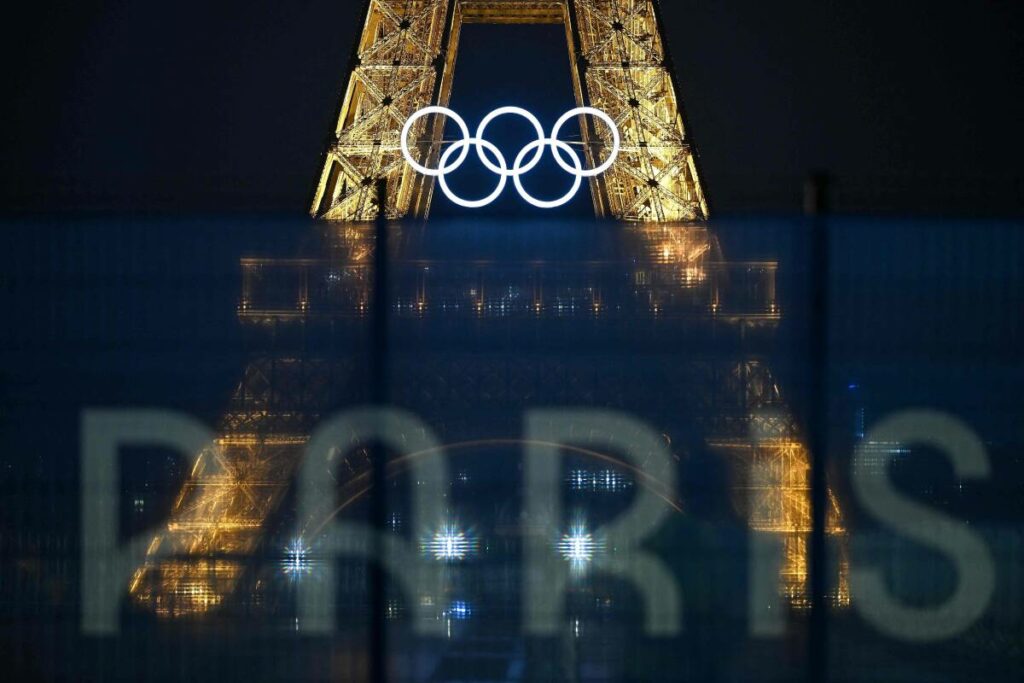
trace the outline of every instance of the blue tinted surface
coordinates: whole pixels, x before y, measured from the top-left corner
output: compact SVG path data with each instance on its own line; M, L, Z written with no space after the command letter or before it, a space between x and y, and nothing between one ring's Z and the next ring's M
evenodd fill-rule
M373 231L297 221L215 217L176 221L111 217L89 221L31 220L5 225L3 244L2 471L3 638L14 678L360 679L365 673L371 609L385 610L392 678L404 680L791 680L807 672L807 615L797 594L781 600L782 632L767 637L751 632L751 536L745 516L750 486L745 467L754 415L782 415L799 442L810 403L823 400L828 408L830 484L850 539L831 544L830 587L835 591L845 561L884 568L891 591L909 604L936 605L953 591L958 577L948 557L903 537L874 517L850 485L851 454L873 425L901 409L924 407L953 415L978 435L992 464L989 478L957 479L948 462L928 449L908 449L891 466L891 478L906 495L965 523L988 544L996 570L996 593L970 627L945 641L914 645L878 631L853 605L839 604L829 612L829 663L834 680L1017 680L1020 670L1022 473L1019 396L1024 288L1020 224L834 218L831 222L828 396L808 396L808 225L800 218L723 219L709 229L643 227L560 220L449 221L389 226L388 354L373 344ZM195 417L223 435L242 432L231 416L253 420L260 438L310 433L333 415L365 404L372 395L367 368L382 360L388 368L387 401L421 420L444 447L452 478L446 511L449 534L462 533L470 551L445 565L447 593L436 604L444 635L424 637L413 630L412 606L424 598L391 585L385 606L368 604L364 560L340 560L336 574L338 627L328 637L303 634L296 606L297 583L316 580L327 557L313 537L293 551L296 531L319 528L298 513L290 468L283 469L285 494L259 526L256 545L237 558L240 574L216 608L180 617L161 616L153 601L123 599L120 633L106 639L80 631L80 417L88 407L165 408ZM671 512L643 547L664 563L682 597L682 631L664 638L644 632L641 591L594 570L573 576L556 634L529 633L524 611L524 538L545 534L555 554L564 535L597 530L656 488ZM557 484L565 522L524 518L524 416L539 408L615 411L646 425L670 455L669 469L631 470L614 447L564 452ZM122 452L119 515L120 535L147 538L165 529L189 469L179 454L153 447ZM387 527L431 558L440 521L413 519L410 501L418 483L407 467L396 467L386 489ZM366 456L354 449L334 472L345 520L366 521ZM593 553L616 555L597 538Z

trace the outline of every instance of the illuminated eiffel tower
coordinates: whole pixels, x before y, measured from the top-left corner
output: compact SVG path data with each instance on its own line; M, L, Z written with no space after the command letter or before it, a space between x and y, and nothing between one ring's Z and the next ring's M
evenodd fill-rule
M707 219L708 209L699 178L696 155L687 134L678 93L659 22L657 3L647 0L371 0L311 209L312 215L329 220L364 221L376 218L376 180L387 179L388 218L427 217L434 183L414 171L402 158L399 138L405 121L415 112L429 105L447 105L452 89L461 28L465 24L557 24L565 27L575 98L580 106L593 106L609 113L621 132L623 144L617 163L606 173L591 180L596 216L643 222L687 222ZM433 168L441 152L443 124L421 119L410 134L422 143L418 148ZM609 144L608 131L581 123L584 150L590 163Z
M240 558L257 551L286 492L312 428L332 412L365 398L366 374L358 355L343 359L313 352L300 339L314 326L364 325L371 300L373 233L367 222L378 218L376 181L387 180L386 216L393 219L427 217L433 188L430 178L415 173L403 160L398 139L407 118L422 107L449 102L461 27L468 23L552 23L564 25L577 102L609 112L622 134L622 150L613 168L590 181L596 216L622 220L622 235L644 264L632 267L625 293L608 292L587 273L553 274L538 266L523 268L491 288L488 263L450 264L456 275L440 280L420 271L399 280L392 311L398 320L446 315L442 311L465 311L485 322L571 316L601 320L624 310L653 319L688 316L697 331L741 338L769 335L779 323L774 263L726 263L707 224L708 210L660 26L657 3L650 0L370 0L332 141L326 152L311 211L324 221L319 255L294 259L242 259L243 290L238 312L241 322L266 344L252 356L219 427L222 437L204 454L179 497L168 526L153 538L149 561L136 572L130 590L136 602L168 616L202 613L222 603L237 588L245 569ZM733 507L752 529L778 535L785 546L779 589L797 609L809 606L807 548L811 526L809 460L803 437L768 366L758 355L739 353L679 360L664 373L684 416L698 429L705 447L730 461ZM556 392L552 381L509 358L475 365L442 353L410 360L398 353L393 360L407 382L396 393L408 403L426 406L443 390L452 403L468 407L485 400L478 394L486 384L507 403ZM596 393L624 390L598 384L585 368L567 361L552 371L562 401L584 405ZM442 150L442 124L424 119L412 130L424 162L435 164ZM607 133L582 122L583 148L591 164L608 144ZM368 467L365 452L355 451L344 464L354 492L366 484ZM834 606L849 604L844 543L840 543L839 575L829 598ZM830 495L827 533L840 539L845 536L838 501ZM637 406L648 399L642 392L633 397Z

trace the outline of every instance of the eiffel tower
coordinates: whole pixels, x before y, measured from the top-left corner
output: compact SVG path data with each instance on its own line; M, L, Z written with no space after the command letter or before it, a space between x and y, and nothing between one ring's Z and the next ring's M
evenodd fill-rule
M369 4L351 72L311 206L311 215L329 220L364 221L376 218L376 180L384 178L388 184L386 213L389 218L423 218L429 214L433 184L404 163L398 139L407 118L428 105L447 105L451 94L461 29L465 24L557 24L565 27L575 98L579 106L594 106L610 114L621 132L623 144L617 163L605 174L591 181L596 216L634 222L684 222L706 220L708 208L698 175L697 156L688 137L677 88L660 25L658 3L647 0L372 0ZM420 120L411 132L433 168L441 152L443 124ZM609 143L607 130L600 131L582 121L583 148L590 163Z
M390 298L395 325L409 327L431 319L471 318L483 326L532 326L539 320L588 321L609 330L625 324L644 330L671 320L690 353L657 354L651 367L637 361L635 369L648 383L595 370L592 364L543 347L528 361L506 350L453 351L439 342L427 353L396 349L394 400L432 423L445 423L445 414L483 409L512 412L547 402L567 405L608 404L638 414L686 448L707 450L727 462L732 473L728 495L737 514L751 529L777 535L785 548L778 588L795 610L809 607L807 545L811 528L809 461L805 440L764 357L781 316L775 293L776 263L727 262L707 224L709 212L660 24L658 4L650 0L371 0L311 207L312 216L322 219L313 253L290 259L243 259L239 318L256 347L219 425L220 439L205 452L177 500L170 522L153 538L148 561L135 572L129 591L136 603L165 617L203 614L226 602L245 580L246 558L264 547L313 427L334 412L367 399L366 350L340 353L365 326L372 300L373 222L379 217L376 183L386 180L385 217L399 221L397 229L413 235L429 213L433 180L415 173L402 158L398 138L409 115L425 106L449 102L461 27L470 23L546 23L564 25L577 103L609 112L622 134L622 151L614 166L590 185L596 217L611 218L631 266L611 273L597 261L565 265L480 260L423 266L407 253ZM837 608L849 604L843 521L839 501L830 493L827 532L839 541L838 571L829 598ZM423 120L412 130L424 161L436 163L443 147L442 125ZM370 460L358 448L345 457L343 484L356 496L366 483ZM592 163L610 143L603 132L582 121L583 148ZM471 424L439 434L449 443L475 437ZM649 413L652 395L672 396L674 404Z

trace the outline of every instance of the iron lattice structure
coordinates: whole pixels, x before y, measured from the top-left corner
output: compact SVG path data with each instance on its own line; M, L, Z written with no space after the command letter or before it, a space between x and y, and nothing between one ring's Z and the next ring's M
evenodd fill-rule
M766 361L755 352L716 349L729 339L770 337L781 316L776 300L774 262L723 262L714 236L704 227L640 225L627 228L637 257L629 266L511 264L479 262L447 262L442 270L427 262L399 272L389 312L398 327L434 317L475 318L482 325L502 325L511 320L528 329L532 320L598 321L613 333L619 324L643 338L640 326L685 319L692 334L675 341L696 345L680 360L678 347L647 364L637 360L618 374L597 371L587 358L446 350L444 346L393 354L394 375L403 379L392 388L394 401L438 425L485 405L492 412L516 416L533 402L584 406L599 397L613 397L620 409L643 415L657 425L684 425L712 452L718 453L730 464L733 507L750 528L778 536L784 546L779 589L796 609L808 607L807 540L811 531L809 457L799 428ZM252 355L219 426L221 437L202 456L177 501L170 522L152 541L149 560L135 573L130 590L136 601L167 617L203 613L221 604L240 585L248 559L264 550L275 513L286 496L309 434L319 421L348 405L360 405L368 396L366 364L351 347L342 354L311 353L303 344L279 342ZM316 258L242 260L243 287L238 312L241 322L258 336L286 340L288 330L319 326L351 330L357 338L369 319L371 231L356 224L330 224L325 252ZM839 541L839 571L830 600L843 607L849 602L843 521L838 501L832 495L827 531ZM345 459L340 483L356 491L367 482L370 466L364 453L356 451ZM678 397L661 405L660 412L651 413L651 394ZM623 268L618 286L602 267ZM710 348L700 339L717 339Z
M576 100L580 106L594 106L610 114L622 134L622 147L618 160L604 175L590 180L596 216L636 222L678 223L706 220L708 208L699 177L696 153L689 139L654 0L371 0L311 207L312 216L339 221L369 221L377 217L376 180L387 179L387 217L427 217L434 181L415 172L402 158L399 138L406 119L418 110L431 105L447 105L451 96L461 28L466 23L564 24ZM419 152L422 162L435 166L442 151L444 122L434 115L419 120L410 133L410 147ZM580 122L583 152L592 166L611 143L609 131L583 116Z
M623 135L619 160L604 176L591 180L596 215L637 223L627 230L642 264L625 275L628 286L604 291L588 264L578 273L558 267L556 276L533 267L509 274L502 264L445 264L446 280L422 272L397 286L391 312L399 321L460 311L485 321L547 317L600 319L633 311L629 325L684 315L693 320L693 335L717 338L724 327L740 338L773 330L781 315L775 301L775 263L725 263L713 235L703 226L708 211L653 0L370 0L333 137L327 149L312 208L313 216L329 220L321 256L303 259L244 259L239 319L252 330L272 330L271 339L288 339L288 331L347 320L355 332L365 326L370 301L373 240L368 222L378 217L376 180L387 179L387 217L427 217L433 188L429 178L415 174L400 155L399 136L407 117L424 106L449 102L461 27L467 23L553 23L565 26L577 102L609 112ZM396 374L405 378L395 399L424 413L442 397L449 408L471 410L484 397L503 408L519 408L540 397L581 405L610 391L625 410L647 405L651 389L680 398L672 413L654 418L666 424L687 415L705 445L731 461L733 506L752 529L780 536L785 547L779 587L796 609L808 606L807 540L811 529L808 451L765 360L739 351L734 354L698 356L652 368L646 381L598 376L584 363L445 354L395 355ZM136 571L129 590L136 602L168 617L202 613L223 603L244 577L247 560L265 544L267 527L284 498L311 429L329 413L366 398L365 364L357 355L311 354L305 347L274 341L250 360L219 427L222 436L202 456L175 505L170 522L152 540L148 561ZM838 575L830 600L839 607L849 603L843 522L839 504L831 493L827 532L841 541ZM411 132L423 162L434 165L441 154L443 123L427 117ZM583 120L581 145L590 163L601 158L608 133ZM345 461L347 479L355 488L365 485L370 463L356 452ZM488 279L502 272L500 287Z

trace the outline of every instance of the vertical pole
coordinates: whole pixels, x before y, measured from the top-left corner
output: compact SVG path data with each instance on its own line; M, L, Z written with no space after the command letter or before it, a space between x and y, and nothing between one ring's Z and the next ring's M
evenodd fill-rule
M809 551L809 588L811 604L808 645L808 678L811 683L825 683L828 679L828 619L827 588L828 582L826 532L828 497L827 487L828 441L829 264L828 204L829 177L821 172L812 175L805 184L804 209L810 220L810 305L808 330L809 340L809 374L808 431L810 454L811 516L812 527Z
M380 442L371 446L372 482L370 493L370 521L374 539L373 558L369 568L370 637L369 666L369 681L382 683L388 680L387 662L386 587L383 560L384 545L381 538L385 528L386 508L386 453ZM389 376L388 303L389 282L388 273L388 227L385 207L387 206L387 182L384 177L375 181L377 216L375 223L374 274L370 351L370 401L381 409L387 405Z

